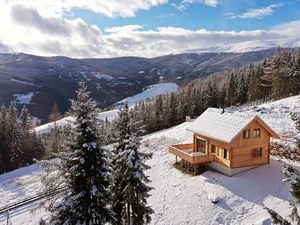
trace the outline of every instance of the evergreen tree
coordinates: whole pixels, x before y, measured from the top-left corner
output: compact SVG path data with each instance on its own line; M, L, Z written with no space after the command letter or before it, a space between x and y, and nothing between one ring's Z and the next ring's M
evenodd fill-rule
M32 126L31 123L32 125L31 117L28 111L28 110L25 105L24 105L20 113L20 124L22 131L23 132L24 132L26 136L27 136L30 130L31 128L32 130Z
M248 87L246 83L246 81L243 74L242 74L238 82L237 93L237 99L240 104L244 104L247 100L247 97Z
M116 143L114 147L112 164L113 166L113 186L112 184L113 202L112 204L116 219L114 224L121 224L132 225L130 224L140 225L145 224L150 222L150 216L153 211L147 204L147 199L149 196L149 191L152 189L146 184L150 182L148 177L144 173L145 170L150 168L143 162L152 156L148 154L139 152L138 149L140 144L140 140L137 136L137 129L133 123L128 111L128 106L126 105L124 109L119 112L119 117L115 123L115 127Z
M292 210L290 216L289 216L293 222L296 222L296 224L300 224L300 216L298 213L297 204L299 207L300 199L300 171L299 171L293 167L287 164L283 164L283 172L286 177L285 182L289 182L291 186L290 192L296 201L296 203L292 198L290 201L291 207L292 205ZM283 218L276 212L267 208L266 208L271 217L272 217L274 224L286 225L290 225L291 223L287 221L287 220ZM299 133L300 133L300 117L295 113L291 113L291 117L294 122L295 122L295 126ZM299 151L300 149L300 140L296 138L297 144L297 151Z
M173 93L170 95L168 109L169 107L169 115L168 113L167 118L169 126L173 126L176 125L177 122L176 117L177 119L176 113L177 115L177 104L174 93Z
M0 173L5 172L5 171L7 167L8 155L7 157L8 151L8 149L6 137L6 109L4 105L3 105L0 110Z
M226 97L226 104L227 106L231 106L235 105L237 99L236 98L236 91L237 87L236 78L234 74L235 73L231 73L229 77L227 88Z
M208 82L207 87L204 93L205 102L204 105L205 103L205 108L212 107L218 107L218 99L217 88L215 84L213 86L211 82Z
M19 124L18 112L16 107L15 102L12 101L7 111L6 120L6 136L8 143L9 148L9 152L8 154L10 166L10 170L18 168L24 165L24 155L23 146L24 136L22 135L21 128Z
M80 82L76 100L72 102L72 109L76 118L74 126L70 131L67 139L64 144L63 151L56 155L60 162L58 171L55 178L49 179L47 189L49 193L58 185L55 182L61 181L65 188L62 199L57 199L52 195L50 199L51 203L49 207L51 214L50 220L51 224L93 224L97 225L104 224L111 219L111 213L107 205L109 197L108 190L110 168L108 164L108 152L101 147L102 141L98 132L98 126L96 102L91 99L83 82Z
M63 135L62 131L57 125L57 121L61 119L62 117L61 112L60 112L56 103L57 102L55 102L52 108L51 114L49 116L49 122L53 122L53 126L51 130L50 135L48 138L48 151L52 152L50 153L55 153L59 152L61 148Z
M163 104L162 95L159 95L155 100L155 119L156 129L154 130L159 130L163 128Z

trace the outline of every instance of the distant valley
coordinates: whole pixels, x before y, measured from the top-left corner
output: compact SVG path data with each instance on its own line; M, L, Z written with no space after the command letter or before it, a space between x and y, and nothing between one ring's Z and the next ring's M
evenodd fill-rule
M194 79L212 74L218 72L232 69L258 62L268 57L272 56L276 49L271 49L240 53L227 53L223 52L205 53L198 54L194 53L187 53L175 55L169 55L152 58L130 57L113 58L77 59L65 57L46 57L30 55L21 53L17 54L0 53L0 102L7 104L10 100L14 99L19 106L26 104L33 116L46 120L55 101L58 105L60 110L64 112L68 110L70 105L69 99L74 98L79 80L84 80L87 84L93 96L102 108L107 107L127 97L135 94L141 91L146 87L150 85L162 82L172 82L182 86Z

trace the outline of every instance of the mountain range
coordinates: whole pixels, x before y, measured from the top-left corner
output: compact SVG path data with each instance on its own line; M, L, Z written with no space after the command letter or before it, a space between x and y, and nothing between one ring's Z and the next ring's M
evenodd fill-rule
M105 108L126 97L137 93L150 85L162 82L173 82L181 86L185 85L191 80L225 70L229 70L258 62L273 55L277 48L271 48L256 51L244 52L217 52L187 53L150 58L136 57L102 58L90 58L78 59L59 56L55 57L48 57L38 56L21 53L0 53L0 102L7 105L10 100L14 99L20 107L24 104L28 107L32 115L43 120L47 118L55 101L60 109L63 113L68 110L70 106L70 99L74 98L77 87L80 80L84 80L96 101L98 102L100 107Z

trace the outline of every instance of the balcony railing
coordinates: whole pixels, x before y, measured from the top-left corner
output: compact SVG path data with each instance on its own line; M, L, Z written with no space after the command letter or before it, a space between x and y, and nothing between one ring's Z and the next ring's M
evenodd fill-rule
M183 144L173 145L169 146L169 152L179 157L180 158L193 164L203 164L208 163L212 161L212 157L210 155L200 152L193 152L193 143L188 143L190 144Z

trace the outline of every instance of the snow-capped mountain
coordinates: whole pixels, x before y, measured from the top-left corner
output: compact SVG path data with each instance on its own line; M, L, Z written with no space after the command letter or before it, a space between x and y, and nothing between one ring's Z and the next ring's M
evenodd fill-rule
M210 53L214 52L215 53L219 52L236 53L254 52L275 48L281 47L282 48L295 48L300 47L300 38L292 38L290 39L285 39L265 40L249 41L232 44L224 45L218 45L213 47L197 49L193 49L187 50L187 53L199 53L197 54L206 53Z

